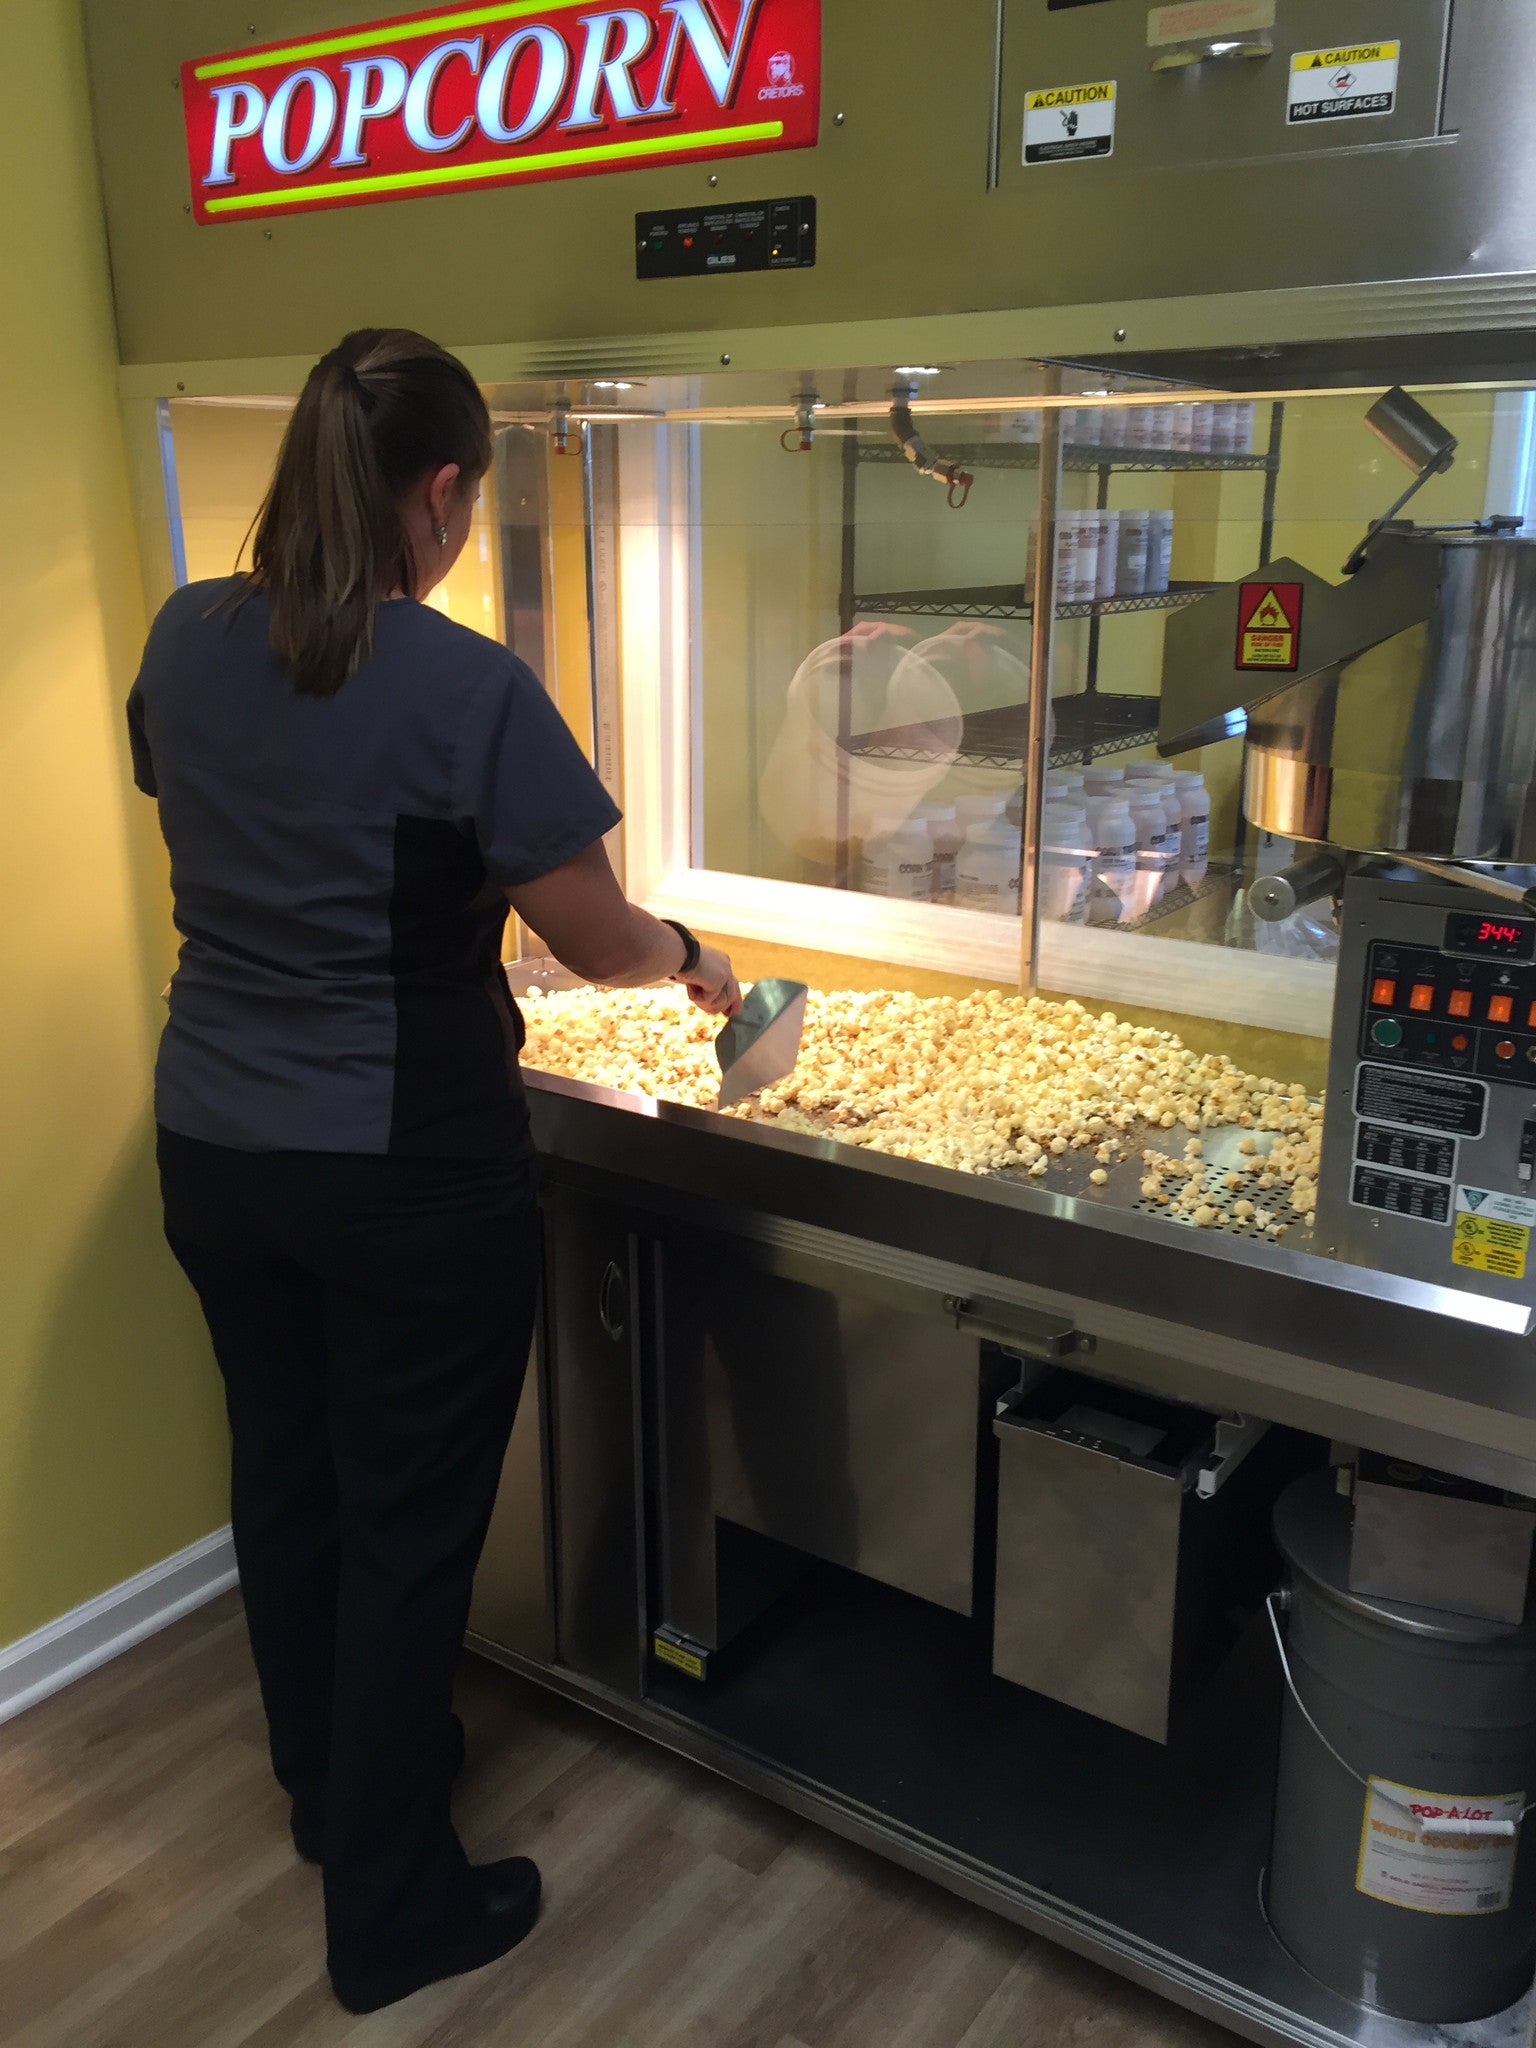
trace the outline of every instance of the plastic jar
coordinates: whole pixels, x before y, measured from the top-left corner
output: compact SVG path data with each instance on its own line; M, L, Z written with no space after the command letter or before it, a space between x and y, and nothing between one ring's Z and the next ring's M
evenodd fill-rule
M863 848L861 887L863 892L901 900L926 901L932 899L935 863L933 843L923 822L916 817L882 816L874 821L873 831Z
M1070 803L1047 803L1042 813L1040 877L1040 915L1043 920L1080 925L1086 921L1088 886L1091 864L1086 810Z
M1193 406L1192 449L1197 452L1213 452L1217 407L1214 402L1198 402Z
M1192 402L1178 403L1171 408L1173 418L1171 447L1175 450L1183 452L1192 451L1194 447L1195 419L1197 408Z
M1083 783L1085 795L1090 799L1101 801L1109 797L1123 797L1126 774L1124 767L1104 764L1090 764L1083 772Z
M1020 916L1021 832L1003 817L996 816L973 824L967 833L956 862L956 903L963 908L1007 915Z
M1131 892L1129 916L1144 917L1155 905L1165 891L1168 869L1166 841L1167 835L1167 818L1153 786L1141 781L1130 786L1128 806L1136 841L1134 886Z
M1116 536L1116 593L1121 596L1139 595L1145 592L1148 563L1148 549L1151 516L1148 511L1121 511L1118 517Z
M1073 583L1070 592L1063 591L1059 593L1063 601L1071 600L1080 603L1091 603L1095 595L1098 573L1100 530L1097 512L1090 511L1068 515L1075 527L1076 537Z
M1239 427L1238 416L1239 407L1229 401L1213 405L1212 452L1218 454L1236 453L1236 444Z
M1147 568L1144 588L1147 594L1165 593L1170 589L1174 517L1172 510L1155 510L1148 515Z
M1118 591L1118 557L1120 512L1111 510L1101 510L1096 515L1098 530L1098 548L1095 598L1101 601L1115 596Z
M1056 601L1058 606L1076 601L1079 570L1080 532L1078 515L1063 512L1058 518L1056 530Z
M1086 921L1098 925L1112 925L1124 921L1131 913L1129 906L1136 881L1137 834L1129 805L1121 794L1089 805L1089 819L1093 844Z
M927 802L918 806L914 816L923 823L928 833L933 852L932 901L953 904L955 896L955 866L957 854L965 836L964 828L958 824L955 806Z
M1175 775L1175 786L1180 802L1182 843L1181 868L1183 880L1193 890L1205 882L1208 868L1210 799L1203 775L1197 771L1181 771Z
M1241 402L1233 407L1234 418L1232 452L1239 454L1251 454L1255 451L1256 403L1250 400Z

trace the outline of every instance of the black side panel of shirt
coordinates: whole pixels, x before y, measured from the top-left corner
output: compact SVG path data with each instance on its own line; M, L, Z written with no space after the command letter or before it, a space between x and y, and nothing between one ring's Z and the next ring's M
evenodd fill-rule
M527 1110L517 1063L523 1028L500 965L500 942L508 911L504 892L489 882L472 827L440 819L404 816L396 819L390 925L397 1033L389 1152L397 1154L503 1154L531 1148Z

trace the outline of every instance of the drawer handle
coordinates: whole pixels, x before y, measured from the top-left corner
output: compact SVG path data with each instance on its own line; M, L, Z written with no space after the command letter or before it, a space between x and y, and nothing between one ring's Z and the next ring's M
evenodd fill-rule
M945 1306L960 1331L994 1342L1006 1350L1036 1357L1061 1358L1076 1352L1092 1352L1095 1340L1080 1333L1071 1320L1007 1303L953 1296L946 1298Z
M610 1260L605 1268L599 1285L597 1311L600 1323L606 1335L617 1344L624 1338L627 1326L627 1288L623 1272L617 1263Z

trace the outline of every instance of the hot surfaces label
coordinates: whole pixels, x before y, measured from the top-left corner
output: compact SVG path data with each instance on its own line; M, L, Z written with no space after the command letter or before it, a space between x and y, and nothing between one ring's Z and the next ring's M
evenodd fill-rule
M1291 60L1287 118L1289 126L1332 119L1386 116L1395 110L1401 46L1397 41L1351 45L1296 53Z
M584 7L579 0L503 0L498 4L440 10L186 62L181 79L194 212L202 223L390 200L502 182L545 180L652 165L815 145L820 123L820 0L639 0L625 7Z

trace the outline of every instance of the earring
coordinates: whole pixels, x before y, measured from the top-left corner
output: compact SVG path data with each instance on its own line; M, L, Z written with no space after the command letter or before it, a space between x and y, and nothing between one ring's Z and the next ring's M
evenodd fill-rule
M433 534L439 548L445 547L448 539L448 530L445 523L439 522L433 526Z

